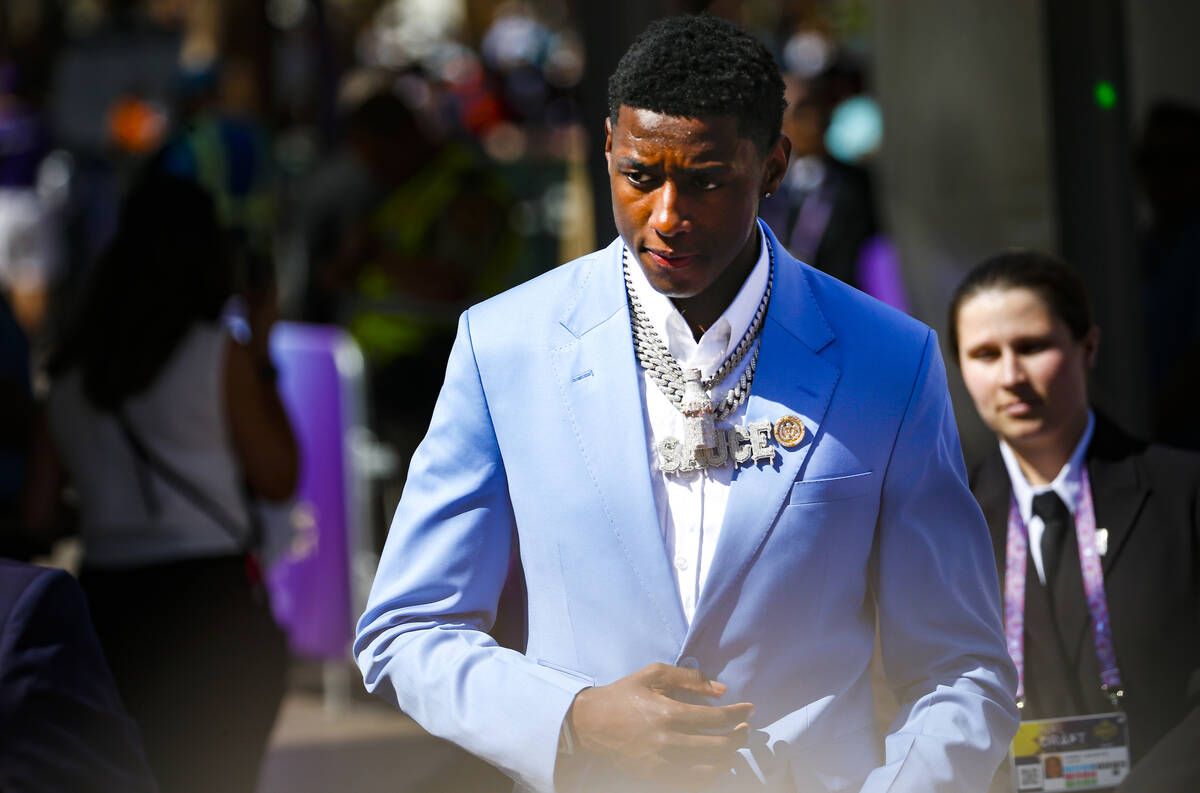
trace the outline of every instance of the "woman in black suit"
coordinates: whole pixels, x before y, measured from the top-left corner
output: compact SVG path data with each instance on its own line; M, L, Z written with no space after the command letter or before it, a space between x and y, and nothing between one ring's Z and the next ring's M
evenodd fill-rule
M950 344L981 419L998 435L999 446L971 473L970 484L988 520L1011 623L1013 581L1007 560L1017 548L1024 567L1023 630L1014 629L1023 642L1024 719L1054 718L1122 710L1128 718L1132 771L1119 790L1164 793L1200 790L1200 455L1148 444L1134 438L1088 405L1086 377L1094 362L1100 338L1082 282L1063 262L1037 252L1013 251L991 258L975 268L957 288L949 310ZM1097 650L1085 582L1102 578L1117 672L1102 689L1102 650ZM1079 560L1087 556L1098 562L1089 578Z

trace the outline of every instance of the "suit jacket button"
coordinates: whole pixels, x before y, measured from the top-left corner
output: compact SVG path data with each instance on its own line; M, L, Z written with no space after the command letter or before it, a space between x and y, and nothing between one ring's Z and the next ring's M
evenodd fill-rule
M685 669L694 670L698 670L700 667L700 663L695 657L685 656L678 661L678 666Z

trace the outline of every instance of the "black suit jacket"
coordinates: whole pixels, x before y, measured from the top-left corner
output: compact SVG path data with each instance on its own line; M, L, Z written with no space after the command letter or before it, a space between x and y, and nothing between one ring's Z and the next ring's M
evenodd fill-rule
M1102 564L1118 662L1126 694L1122 704L1128 718L1134 769L1121 790L1154 793L1200 790L1200 455L1137 441L1100 414L1086 456L1098 527L1108 530L1108 548ZM1025 653L1026 720L1111 711L1111 704L1099 689L1099 670L1079 564L1063 564L1053 594L1054 610L1029 558L1027 562ZM984 512L992 536L1000 582L1005 575L1007 518L1012 488L998 448L971 475L971 487Z
M124 709L95 634L81 589L69 573L0 559L0 791L22 793L152 793L157 790L142 750L140 735Z
M787 184L781 185L778 193L760 202L759 215L777 234L778 238L793 254L802 258L809 264L847 283L860 288L857 269L858 258L863 245L879 232L871 181L868 171L860 167L843 163L829 156L823 158L827 169L828 189L832 191L830 213L814 254L792 248L793 236L801 204L790 194Z

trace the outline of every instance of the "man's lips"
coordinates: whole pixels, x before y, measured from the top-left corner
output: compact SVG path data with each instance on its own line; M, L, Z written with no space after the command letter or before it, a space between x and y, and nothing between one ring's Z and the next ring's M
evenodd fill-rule
M1016 401L1000 406L999 411L1004 415L1018 417L1029 415L1035 411L1037 407L1036 403L1024 401Z
M677 269L685 267L691 263L696 259L696 253L657 250L647 248L646 251L657 266L669 269Z

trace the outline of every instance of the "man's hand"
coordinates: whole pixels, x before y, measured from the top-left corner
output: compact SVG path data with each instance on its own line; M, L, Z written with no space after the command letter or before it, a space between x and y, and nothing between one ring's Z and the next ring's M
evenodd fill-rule
M700 672L657 662L611 684L580 691L567 715L579 751L603 758L626 772L667 785L689 789L702 789L732 767L736 751L745 745L754 708L750 702L718 706L692 705L670 697L670 692L686 692L707 697L721 697L727 688L721 683L705 679Z

